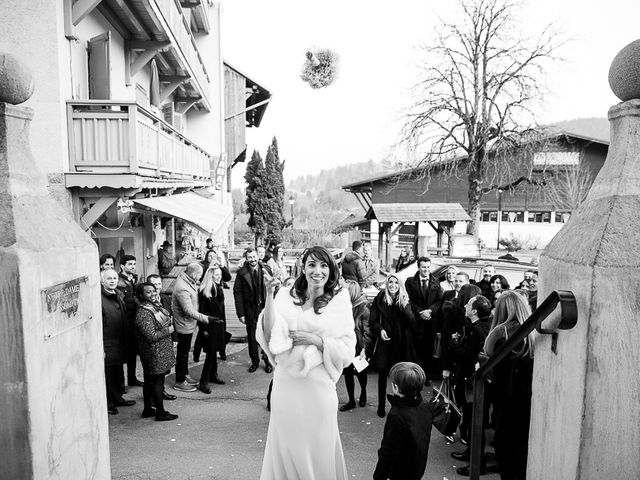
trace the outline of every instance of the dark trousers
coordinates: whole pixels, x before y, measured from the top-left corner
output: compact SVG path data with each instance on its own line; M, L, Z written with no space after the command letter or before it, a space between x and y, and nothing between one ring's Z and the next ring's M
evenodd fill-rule
M433 347L435 334L433 326L433 320L425 321L421 319L419 321L423 322L423 328L422 333L418 338L416 344L416 348L418 359L418 363L423 369L426 375L431 378L441 378L441 369L439 369L438 360L433 357Z
M185 334L178 333L177 336L178 340L176 358L175 374L176 383L181 383L185 381L188 374L188 355L190 350L193 333Z
M156 410L156 414L164 413L163 398L163 394L165 378L165 374L149 374L144 371L144 384L143 388L144 410L150 410L155 406Z
M260 360L259 349L260 349L255 336L256 332L257 322L253 321L253 322L246 321L246 325L247 337L249 354L251 361L252 365L258 366ZM270 365L267 355L262 351L261 354L262 359L266 365Z
M122 391L120 383L120 375L122 371L122 365L109 365L105 367L105 377L106 389L107 403L109 408L113 407L122 399Z
M194 362L199 360L202 351L206 342L206 338L204 336L204 330L199 328L197 333L193 348L193 352Z
M207 351L200 379L200 383L206 383L209 381L213 381L213 379L217 377L217 352L215 348L213 335L210 334L208 337L203 337L203 341L207 343Z
M366 395L367 380L367 376L366 369L358 373L353 366L354 365L350 365L343 370L343 374L345 379L345 384L349 400L349 402L355 402L354 392L355 386L354 376L357 376L361 389L361 395L363 391ZM386 388L386 381L385 386Z
M386 394L387 378L389 373L389 369L378 369L378 409L381 410L385 408L386 400Z
M137 381L136 374L136 358L137 356L135 350L127 355L127 384L130 386Z

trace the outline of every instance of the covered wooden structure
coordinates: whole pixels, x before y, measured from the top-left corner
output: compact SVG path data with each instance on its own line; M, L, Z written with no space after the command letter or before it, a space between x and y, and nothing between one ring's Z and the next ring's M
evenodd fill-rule
M456 221L471 221L470 217L462 206L458 203L372 203L365 217L369 220L377 220L379 225L378 257L382 266L388 269L391 263L391 240L404 224L411 223L424 222L431 226L437 233L437 249L439 256L444 252L450 255L452 246L452 230ZM447 248L442 247L444 235L447 235ZM416 234L416 243L413 250L418 253L417 243L418 237Z

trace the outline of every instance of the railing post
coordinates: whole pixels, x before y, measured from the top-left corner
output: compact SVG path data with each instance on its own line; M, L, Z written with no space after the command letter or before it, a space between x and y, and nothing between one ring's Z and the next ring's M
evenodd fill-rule
M469 445L470 453L470 480L479 480L480 476L480 472L484 455L482 438L484 426L484 399L485 381L483 377L475 376L473 379L473 390L472 419L471 432Z
M129 159L130 173L138 173L137 135L138 126L137 125L137 106L134 104L127 105L129 117L128 115L129 147Z

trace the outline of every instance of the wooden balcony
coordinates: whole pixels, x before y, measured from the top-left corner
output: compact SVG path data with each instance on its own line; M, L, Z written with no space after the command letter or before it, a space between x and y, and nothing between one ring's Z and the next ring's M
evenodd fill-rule
M162 119L134 102L123 102L94 100L76 101L67 101L67 112L69 155L69 173L78 180L78 174L108 175L108 184L85 185L77 182L67 183L67 187L80 186L109 186L118 188L163 182L169 186L173 183L183 185L206 186L211 185L211 173L215 168L215 157L180 133ZM131 183L131 176L136 176L135 185Z

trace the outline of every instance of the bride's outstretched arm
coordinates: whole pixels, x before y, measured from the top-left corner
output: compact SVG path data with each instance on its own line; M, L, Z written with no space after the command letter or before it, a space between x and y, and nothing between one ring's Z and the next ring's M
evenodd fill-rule
M265 306L263 314L263 329L266 342L269 343L271 338L271 333L275 320L275 307L274 294L276 287L280 285L280 281L276 278L272 277L269 273L265 271L264 274L266 294L265 302Z

